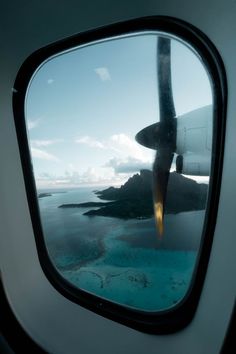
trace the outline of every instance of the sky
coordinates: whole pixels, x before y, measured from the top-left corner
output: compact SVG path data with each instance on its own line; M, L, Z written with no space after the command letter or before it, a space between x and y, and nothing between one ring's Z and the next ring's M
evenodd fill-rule
M52 58L41 65L34 75L29 85L25 103L26 122L36 184L38 188L50 188L71 187L95 185L119 185L125 182L128 178L143 168L152 168L155 152L138 144L135 140L135 136L142 128L159 121L158 89L157 78L157 33L142 33L139 34L96 43L65 52ZM177 116L190 111L212 103L211 87L208 76L200 58L188 47L177 39L171 39L171 63L173 94Z

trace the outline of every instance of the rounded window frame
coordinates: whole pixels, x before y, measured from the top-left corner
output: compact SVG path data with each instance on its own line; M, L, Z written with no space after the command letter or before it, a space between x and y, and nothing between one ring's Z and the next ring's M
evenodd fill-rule
M218 208L223 161L226 118L227 90L226 76L223 63L217 50L211 42L200 30L185 22L174 18L159 16L153 16L128 21L97 28L59 41L36 51L25 60L18 73L15 81L13 93L13 111L27 197L40 264L49 282L64 296L70 300L98 314L127 326L147 333L158 334L167 334L175 332L187 326L193 318L198 304L203 286L213 240ZM96 41L128 34L140 31L154 31L163 32L177 37L190 44L201 57L213 84L213 149L209 190L209 195L207 203L198 261L189 289L183 300L170 309L156 312L150 312L140 311L123 306L89 293L78 288L65 279L56 269L49 257L43 235L34 176L31 161L25 117L25 99L30 81L35 72L42 63L52 56L67 50Z

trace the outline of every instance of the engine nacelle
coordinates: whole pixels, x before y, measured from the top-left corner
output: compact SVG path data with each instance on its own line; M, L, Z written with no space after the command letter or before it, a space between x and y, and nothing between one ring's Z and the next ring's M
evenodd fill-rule
M186 153L188 154L178 155L176 159L176 172L179 173L189 175L205 176L209 176L210 174L211 158L209 153L209 155L205 155Z
M191 153L199 155L211 152L212 144L212 132L213 128L212 126L213 122L212 115L212 107L209 105L195 110L185 114L177 118L177 126L176 149L176 153L179 155L183 155L187 153Z

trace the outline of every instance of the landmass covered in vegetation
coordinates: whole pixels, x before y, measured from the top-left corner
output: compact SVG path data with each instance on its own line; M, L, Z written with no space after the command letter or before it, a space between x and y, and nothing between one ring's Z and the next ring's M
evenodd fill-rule
M141 170L140 172L134 175L123 185L120 188L110 187L104 190L95 192L99 199L109 201L107 202L92 202L73 204L65 204L58 206L61 208L91 207L97 209L92 209L84 213L84 215L91 216L103 216L116 217L125 219L136 218L148 218L153 216L152 172L149 170ZM193 180L175 172L171 172L169 177L168 188L165 209L165 214L173 214L186 211L201 210L205 208L208 188L206 184L200 184Z

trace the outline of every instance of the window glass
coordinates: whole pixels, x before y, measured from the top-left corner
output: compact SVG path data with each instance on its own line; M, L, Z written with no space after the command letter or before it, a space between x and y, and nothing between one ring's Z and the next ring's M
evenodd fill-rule
M186 43L173 36L157 32L142 32L91 43L56 55L42 64L34 74L28 88L25 104L26 122L43 232L48 254L56 269L70 282L80 289L129 308L153 312L169 309L181 301L188 292L197 262L206 208L211 161L213 114L211 82L201 59L195 51Z

